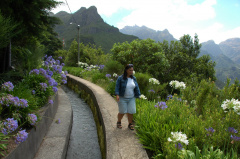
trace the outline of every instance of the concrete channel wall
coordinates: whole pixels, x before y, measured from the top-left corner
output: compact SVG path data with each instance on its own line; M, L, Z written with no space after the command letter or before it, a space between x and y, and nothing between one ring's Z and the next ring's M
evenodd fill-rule
M58 108L58 94L52 97L52 98L54 102L53 105L49 104L47 104L42 108L40 109L40 113L42 114L40 123L38 121L36 128L32 128L28 135L28 136L27 140L22 143L21 143L9 154L4 158L7 159L33 159L39 148L44 138L48 131L49 127L51 124Z
M118 109L117 102L102 88L88 81L69 74L67 75L68 81L67 85L74 91L79 94L80 98L84 99L86 103L90 106L96 123L98 134L98 138L101 151L103 159L149 159L145 149L143 149L136 136L135 131L132 131L127 128L128 123L127 122L127 118L123 118L122 122L123 128L121 129L117 129L116 126Z

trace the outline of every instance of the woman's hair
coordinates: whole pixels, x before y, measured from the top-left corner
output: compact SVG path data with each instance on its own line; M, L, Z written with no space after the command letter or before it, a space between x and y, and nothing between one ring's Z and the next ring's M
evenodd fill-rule
M127 71L129 68L133 68L133 64L127 64L124 70L123 77L125 79L127 79ZM131 78L133 78L132 74L130 77Z

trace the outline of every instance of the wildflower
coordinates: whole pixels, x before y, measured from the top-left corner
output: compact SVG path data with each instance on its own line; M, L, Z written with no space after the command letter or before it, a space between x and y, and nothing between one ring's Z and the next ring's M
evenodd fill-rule
M21 130L23 131L19 131L17 134L16 138L15 143L18 144L25 141L27 139L28 135L29 134L25 131L27 130Z
M185 83L184 82L180 82L176 80L174 80L170 82L169 85L174 88L177 89L185 89L186 87Z
M53 74L53 72L49 70L46 70L48 76L49 75L51 78Z
M49 100L48 102L49 104L53 104L53 100Z
M110 74L106 74L106 77L110 78L112 76Z
M140 99L145 99L146 101L147 97L142 94L142 95L139 96Z
M44 61L44 66L48 66L47 67L49 66L49 62L48 61Z
M156 92L152 89L147 91L150 92L154 93Z
M183 148L182 144L180 143L176 143L175 146L178 150L182 150Z
M167 96L166 100L172 99L173 97L171 94Z
M7 92L13 91L14 85L13 86L12 82L9 81L2 84L2 90L9 91Z
M204 129L210 133L206 135L208 136L212 136L212 134L216 131L211 127L207 128L209 129L206 128Z
M157 108L159 108L163 110L167 108L168 107L165 102L158 102L157 105L154 106Z
M35 124L37 120L37 116L34 114L28 114L28 118L31 125L35 125Z
M114 72L113 77L117 77L119 76L115 73Z
M18 124L17 120L14 120L14 118L7 118L5 122L3 122L4 129L3 127L2 132L4 135L8 135L6 134L11 133L14 131L18 128Z
M53 87L52 89L55 94L58 90L58 88L57 87Z
M171 142L175 142L173 143L181 142L187 145L188 145L188 142L186 134L182 134L182 132L171 132L172 136L172 140L169 136L168 141Z
M60 57L59 55L58 59L62 59L61 55Z
M56 82L55 79L51 78L50 77L50 81L49 79L48 82L49 86L53 86L55 83Z
M43 91L46 91L47 85L46 83L40 83L41 87L42 92Z
M238 131L232 127L229 127L228 130L230 133L238 133Z
M156 84L158 84L159 86L160 82L156 79L154 78L150 78L149 81L149 83Z

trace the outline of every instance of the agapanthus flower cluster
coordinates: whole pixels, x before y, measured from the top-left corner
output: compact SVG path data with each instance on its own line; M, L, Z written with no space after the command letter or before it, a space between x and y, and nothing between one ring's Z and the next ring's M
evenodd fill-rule
M111 74L107 74L105 75L107 78L111 78Z
M153 78L150 78L149 81L149 83L159 85L160 83L157 79Z
M18 124L17 120L14 120L14 118L7 118L5 122L3 122L3 125L2 132L5 136L6 135L13 132L14 131L18 128Z
M49 104L53 104L53 100L49 100L48 102Z
M174 80L170 82L169 85L175 89L185 89L186 87L185 83L184 82L180 82L176 80Z
M106 65L99 65L98 68L99 66L99 70L103 70L105 66Z
M233 135L230 136L233 141L240 141L240 137Z
M11 105L13 106L25 108L28 107L28 103L27 100L23 99L19 99L18 97L15 97L9 94L6 96L4 96L0 98L0 104L4 105L8 107Z
M148 98L144 95L142 94L138 97L141 99L147 100L146 99Z
M171 94L167 96L166 100L172 99L173 97Z
M176 143L181 142L187 145L188 145L189 142L188 142L186 134L182 134L182 132L171 132L172 137L170 138L169 136L168 140L169 142L173 142Z
M224 112L226 112L230 110L234 110L234 112L236 112L239 116L240 114L240 101L237 100L239 99L230 99L232 100L227 99L222 103L221 107L223 108Z
M35 124L37 120L37 116L34 114L28 114L28 119L31 125L35 125Z
M181 150L183 149L183 147L181 143L176 143L175 146L176 149Z
M3 83L1 89L2 87L2 90L10 92L11 91L13 91L14 85L13 86L12 82L8 81L8 82Z
M208 131L207 136L212 136L215 131L212 127L207 128L209 129L205 128L206 131Z
M78 61L77 65L82 68L87 68L89 65L87 63L79 62Z
M235 134L233 133L238 133L238 131L232 127L229 127L228 130L229 132Z
M48 87L46 83L40 83L41 89L42 91L46 91L47 86Z
M147 90L149 91L147 92L154 93L156 92L152 89L151 90Z
M34 74L38 75L39 74L39 70L38 69L34 69L30 71L29 74Z
M117 78L119 76L115 73L113 73L113 77Z
M28 132L27 134L26 130L22 130L18 132L16 138L15 142L16 144L20 144L20 143L25 141L28 137Z
M154 106L157 108L159 108L163 110L167 108L168 106L167 107L166 102L161 102L163 101L159 102Z

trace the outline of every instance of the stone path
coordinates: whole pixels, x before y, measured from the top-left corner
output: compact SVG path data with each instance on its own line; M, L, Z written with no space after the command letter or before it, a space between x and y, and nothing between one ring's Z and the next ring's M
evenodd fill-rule
M73 113L73 121L69 144L66 159L101 159L101 156L100 147L98 143L98 138L97 131L94 119L91 110L87 104L81 99L78 96L78 95L71 90L65 86L62 87L63 91L64 90L68 97L70 101L72 107Z

